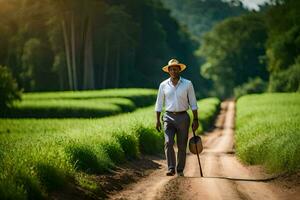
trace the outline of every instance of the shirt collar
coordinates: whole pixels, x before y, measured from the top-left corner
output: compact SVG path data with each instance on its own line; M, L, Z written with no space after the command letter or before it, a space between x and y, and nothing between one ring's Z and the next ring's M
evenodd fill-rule
M176 88L178 86L180 82L182 82L181 76L180 75L177 85L176 83ZM171 76L168 81L170 85L174 86L171 80Z

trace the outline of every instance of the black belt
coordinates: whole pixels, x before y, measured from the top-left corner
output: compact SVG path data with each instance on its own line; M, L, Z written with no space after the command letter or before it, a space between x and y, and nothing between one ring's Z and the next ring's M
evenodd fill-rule
M185 111L176 112L170 111L166 111L167 113L178 114L183 114L187 112Z

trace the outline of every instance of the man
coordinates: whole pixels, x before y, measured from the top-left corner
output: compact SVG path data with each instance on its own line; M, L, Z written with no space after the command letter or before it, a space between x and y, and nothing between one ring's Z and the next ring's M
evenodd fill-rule
M175 59L171 59L166 66L162 68L163 71L168 73L170 77L164 81L160 84L155 107L156 115L157 117L156 128L159 132L161 129L161 125L160 118L163 106L164 103L166 111L163 116L163 120L165 140L165 153L167 161L168 169L166 175L171 176L175 175L175 167L179 176L184 176L183 171L185 166L186 158L186 150L190 120L188 113L186 111L191 107L193 114L193 119L192 128L195 132L199 126L198 122L197 103L193 86L191 81L180 77L180 73L187 67L185 65L180 63ZM174 146L174 137L176 133L178 151L177 158L178 162L176 167L176 159L173 144Z

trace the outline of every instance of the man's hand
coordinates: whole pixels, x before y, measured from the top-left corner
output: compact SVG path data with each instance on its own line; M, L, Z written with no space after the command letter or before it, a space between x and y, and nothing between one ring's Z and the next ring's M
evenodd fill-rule
M156 115L156 127L157 131L159 131L160 133L161 129L161 125L160 118L161 112L158 112L157 110Z
M196 120L193 120L192 126L192 130L195 131L198 129L199 125L198 119L194 119Z
M161 129L161 122L158 120L156 123L156 127L157 131L159 131L160 133Z

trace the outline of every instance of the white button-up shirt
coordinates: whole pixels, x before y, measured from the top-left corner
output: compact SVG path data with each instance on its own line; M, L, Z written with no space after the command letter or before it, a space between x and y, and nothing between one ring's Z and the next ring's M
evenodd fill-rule
M165 104L166 111L177 112L185 111L189 109L189 105L192 110L196 110L198 109L194 89L191 81L188 80L180 77L180 78L178 82L175 87L170 78L162 82L159 87L156 103L155 107L155 111L160 112L161 112L164 104Z

